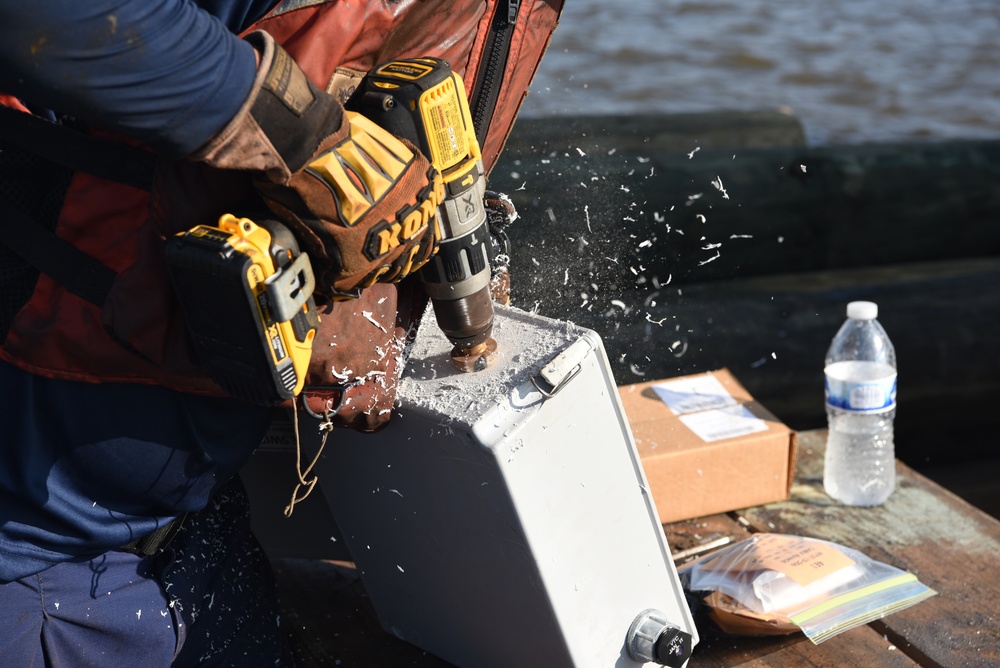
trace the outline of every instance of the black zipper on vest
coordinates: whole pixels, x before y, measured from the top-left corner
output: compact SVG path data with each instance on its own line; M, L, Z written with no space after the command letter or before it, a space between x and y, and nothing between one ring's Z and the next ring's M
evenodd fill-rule
M521 0L506 0L506 12L499 1L496 7L473 92L471 104L473 122L479 143L483 145L495 108L504 77L513 32Z

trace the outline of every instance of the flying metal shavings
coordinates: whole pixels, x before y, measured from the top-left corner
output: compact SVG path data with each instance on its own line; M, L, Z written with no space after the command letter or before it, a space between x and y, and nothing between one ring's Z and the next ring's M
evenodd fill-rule
M653 320L650 314L648 312L645 317L646 321L650 323L658 325L658 326L662 326L663 322L668 318L665 317L659 320Z
M721 256L721 253L717 250L715 255L705 260L699 262L697 265L702 266L711 262L717 259Z
M716 176L716 179L711 182L714 187L722 193L723 199L730 200L728 193L724 187L721 180L721 176Z
M382 331L382 332L387 333L387 331L383 325L382 325L376 320L372 317L372 312L368 311L363 311L362 315L368 320Z

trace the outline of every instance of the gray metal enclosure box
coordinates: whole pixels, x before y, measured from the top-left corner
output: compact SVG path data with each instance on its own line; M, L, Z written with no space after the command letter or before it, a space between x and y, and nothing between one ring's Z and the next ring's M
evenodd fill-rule
M489 370L465 375L453 369L449 360L450 346L428 312L409 358L390 425L375 435L335 431L316 469L322 496L336 521L383 628L399 637L464 668L563 667L623 668L643 665L629 657L624 644L632 621L646 609L659 609L675 626L697 637L598 334L591 331L513 309L499 308L494 333L500 357ZM269 528L257 527L266 546ZM328 542L327 531L313 527Z
M639 666L624 650L631 621L648 608L660 609L674 625L697 637L648 488L600 338L592 331L512 309L499 309L494 331L500 359L486 371L466 375L453 369L448 356L451 347L431 317L425 318L400 385L398 407L387 428L376 435L336 432L315 472L384 629L458 666L490 668L584 666Z

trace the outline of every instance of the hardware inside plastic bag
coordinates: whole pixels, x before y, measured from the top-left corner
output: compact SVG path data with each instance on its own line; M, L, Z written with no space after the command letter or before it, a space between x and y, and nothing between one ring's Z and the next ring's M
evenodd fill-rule
M707 594L704 602L713 618L724 630L735 633L786 633L800 628L810 640L817 644L835 635L907 607L937 593L919 582L915 575L874 560L855 550L826 541L790 535L764 533L756 535L681 567L680 573L689 592Z

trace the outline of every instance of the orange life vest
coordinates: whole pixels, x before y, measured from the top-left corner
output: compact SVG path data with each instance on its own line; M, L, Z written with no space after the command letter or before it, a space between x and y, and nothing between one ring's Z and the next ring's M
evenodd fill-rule
M55 227L55 235L110 269L114 278L101 305L88 301L42 272L28 298L13 317L0 350L0 357L33 374L80 381L157 383L188 392L221 394L197 363L164 267L164 243L170 236L199 224L214 224L222 213L261 208L245 174L213 170L195 162L158 159L150 191L78 171L73 173ZM561 11L562 0L448 0L353 2L330 0L284 0L250 29L266 29L295 59L315 84L345 99L359 78L377 63L393 58L432 56L445 57L464 80L474 108L487 172L500 152ZM323 314L307 384L334 388L336 396L321 393L320 409L340 404L339 424L374 430L389 418L404 343L413 333L425 301L416 280L396 285L375 285L356 300L335 303Z

